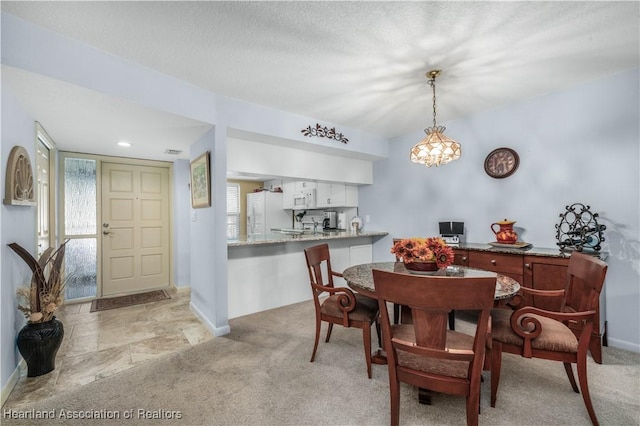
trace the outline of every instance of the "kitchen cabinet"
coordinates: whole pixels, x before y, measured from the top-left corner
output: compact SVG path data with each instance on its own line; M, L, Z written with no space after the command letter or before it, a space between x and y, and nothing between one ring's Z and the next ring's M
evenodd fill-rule
M454 247L455 258L454 264L493 271L514 278L524 287L542 290L550 290L565 289L567 281L567 269L570 255L561 253L557 250L532 248L526 251L520 252L512 250L499 250L486 245L469 243L461 243L459 247ZM602 348L603 336L606 336L605 320L600 310L600 305L604 303L604 289L598 306L596 319L591 337L589 348L595 362L602 363ZM560 302L546 298L526 297L525 304L557 312L560 308ZM580 333L581 327L576 323L568 325L577 337ZM606 258L606 253L600 253L599 257L602 259Z
M279 188L281 191L282 189L282 184L283 184L281 179L274 179L266 181L263 184L263 188L269 191L275 191Z
M317 208L338 207L357 207L357 186L338 183L327 183L319 182L317 185Z
M325 183L321 182L317 184L317 208L336 207L344 206L345 202L345 185L337 183Z

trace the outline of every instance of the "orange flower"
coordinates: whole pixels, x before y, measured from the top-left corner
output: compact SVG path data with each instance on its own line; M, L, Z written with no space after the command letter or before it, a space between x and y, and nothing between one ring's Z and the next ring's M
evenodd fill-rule
M411 263L417 261L435 261L439 268L445 268L453 264L454 258L454 252L452 248L448 246L441 238L433 237L427 238L410 238L397 241L391 248L391 253L395 254L398 258L401 258L404 263Z

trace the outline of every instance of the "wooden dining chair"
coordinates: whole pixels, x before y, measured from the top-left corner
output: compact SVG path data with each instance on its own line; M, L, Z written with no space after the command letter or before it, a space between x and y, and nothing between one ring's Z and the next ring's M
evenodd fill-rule
M368 377L371 378L371 326L375 323L379 341L380 339L380 330L377 322L378 312L378 304L376 300L354 292L350 289L345 287L334 287L333 277L342 277L342 274L332 270L329 249L327 243L304 249L315 308L316 327L315 334L315 342L310 362L314 362L319 340L322 320L328 323L327 333L325 342L329 342L334 323L348 328L353 327L362 329L366 364ZM321 297L327 292L328 297L321 300ZM322 273L326 270L326 275Z
M400 382L437 392L466 396L466 420L468 425L478 425L481 377L491 311L493 306L496 281L495 277L458 277L414 276L373 269L373 275L376 295L379 305L383 339L387 355L389 378L391 425L399 425L400 401ZM447 315L452 308L478 312L478 322L474 336L447 329ZM401 304L411 310L412 324L391 324L387 309L387 302Z
M573 373L572 364L576 364L580 388L585 405L592 423L597 426L598 422L591 400L587 380L587 354L594 322L597 312L597 305L607 271L607 264L596 257L573 251L569 260L565 290L538 290L521 287L524 296L532 295L536 298L561 298L561 306L559 312L545 310L531 306L520 307L516 310L493 309L492 316L490 351L491 365L491 406L495 407L501 370L502 352L520 355L526 358L538 358L563 362L566 373L574 392L579 393ZM572 328L581 330L577 337Z

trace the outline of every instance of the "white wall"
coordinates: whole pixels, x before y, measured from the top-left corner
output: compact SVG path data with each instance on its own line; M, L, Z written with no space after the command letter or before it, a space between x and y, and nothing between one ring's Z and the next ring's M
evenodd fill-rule
M556 248L555 227L567 205L578 202L590 205L592 211L600 214L599 222L606 225L604 250L609 252L609 269L605 287L606 307L610 345L640 352L640 193L639 70L636 69L567 90L446 123L446 134L462 144L462 159L438 168L427 168L409 163L407 151L423 137L418 131L391 141L389 159L374 163L374 184L359 189L360 216L370 215L369 230L383 230L391 233L387 239L374 245L374 260L392 259L389 251L392 236L438 235L438 221L453 220L465 222L467 242L487 243L494 240L489 224L505 218L515 220L521 239L540 247ZM520 165L516 173L507 179L491 179L483 170L484 159L491 150L502 146L513 148L520 154Z
M303 147L299 148L284 147L270 144L233 138L228 138L227 151L227 166L230 171L288 178L343 182L353 184L371 184L373 180L372 161L316 152L310 152Z
M17 288L29 284L31 277L31 272L24 262L6 245L15 241L34 254L36 247L36 207L12 206L0 204L1 229L0 242L1 283L0 288L0 344L2 351L0 370L0 382L4 390L16 368L19 355L15 345L16 334L26 322L23 316L18 310L15 292ZM2 178L4 182L7 159L11 150L16 145L20 145L28 151L33 166L35 163L35 126L34 117L29 116L8 89L3 86L1 93L1 113L2 129L0 141L0 157ZM2 198L5 198L4 183L2 187Z

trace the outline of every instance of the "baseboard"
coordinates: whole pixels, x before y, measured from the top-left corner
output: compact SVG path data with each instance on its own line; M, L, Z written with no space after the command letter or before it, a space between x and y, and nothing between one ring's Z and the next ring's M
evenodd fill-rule
M25 361L21 358L19 363L14 370L6 384L3 387L1 391L1 402L0 406L4 406L5 403L18 381L22 372L27 368Z
M607 340L608 340L608 346L626 350L633 352L640 353L640 344L630 342L614 338L609 336Z
M211 323L197 307L190 301L190 307L192 311L201 321L213 335L217 337L225 335L230 333L230 329L229 325L222 327L217 327Z
M180 286L174 285L173 288L176 292L183 293L190 293L191 291L191 287L189 286Z

